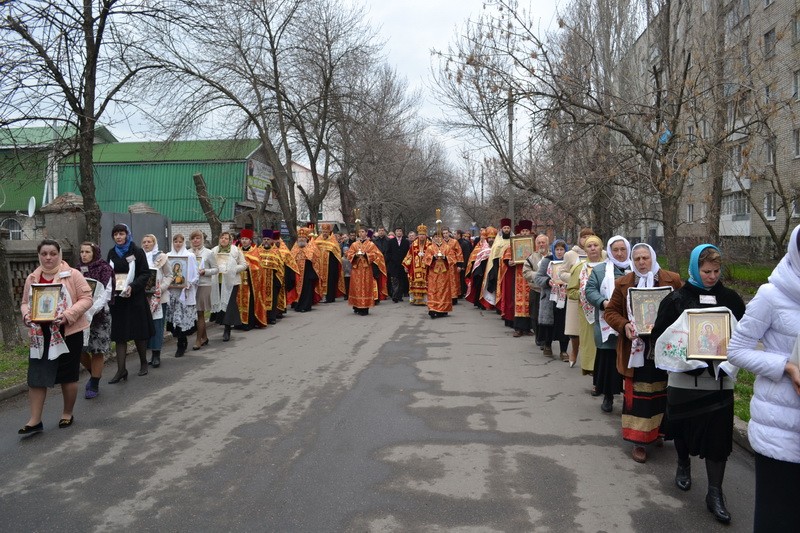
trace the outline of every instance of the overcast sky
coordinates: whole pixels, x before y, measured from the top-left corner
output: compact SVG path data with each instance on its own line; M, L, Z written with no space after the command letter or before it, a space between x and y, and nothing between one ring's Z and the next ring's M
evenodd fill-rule
M481 14L485 0L354 0L367 6L366 17L379 32L379 37L385 41L385 53L389 64L395 67L399 75L407 79L411 90L418 89L422 92L423 100L420 111L421 117L432 122L441 118L442 113L438 105L429 95L432 49L445 50L453 40L457 30L463 28L466 19ZM153 140L148 126L138 117L132 117L131 123L117 123L112 126L112 131L120 140L127 141ZM554 25L554 14L557 7L563 7L569 0L520 0L520 4L533 6L540 28L546 30ZM430 130L452 152L456 151L461 143L446 132Z
M446 50L449 43L453 41L457 30L462 29L466 20L481 13L486 0L363 0L368 7L367 17L375 27L380 27L380 35L386 42L387 61L396 68L399 74L407 79L411 89L419 89L423 91L424 102L421 111L423 117L430 120L441 118L441 111L429 94L430 76L432 62L431 49ZM554 25L554 14L557 7L563 8L568 0L520 0L521 5L529 4L535 11L540 28L546 30ZM437 132L437 137L453 150L460 143L445 132Z

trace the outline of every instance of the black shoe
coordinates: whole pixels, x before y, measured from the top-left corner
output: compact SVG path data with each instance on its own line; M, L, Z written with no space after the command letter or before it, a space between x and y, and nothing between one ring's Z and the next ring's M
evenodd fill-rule
M683 466L679 461L677 468L675 476L675 483L678 488L683 491L687 491L690 490L692 482L691 479L691 469L690 462Z
M160 365L160 350L156 351L153 351L152 357L150 363L148 364L154 368L158 368Z
M185 347L179 346L175 354L175 357L178 358L183 357L185 353Z
M27 435L37 433L43 431L43 423L40 421L39 423L33 426L26 425L18 430L18 434L23 435Z
M129 371L125 370L121 373L117 373L112 379L107 382L110 384L115 384L119 382L120 381L127 381L128 376L128 372Z
M225 326L224 332L223 335L223 342L227 342L230 340L230 336L231 330L230 326Z
M144 367L139 369L137 376L144 376L148 374L148 370L147 367Z
M69 419L61 419L58 424L58 427L63 429L68 427L72 425L74 421L74 415L71 415Z
M613 396L605 396L601 405L601 409L602 411L607 413L612 412L613 408Z
M708 510L713 513L716 520L726 524L731 522L731 516L726 507L721 489L717 487L709 486L707 495L706 496L706 502Z

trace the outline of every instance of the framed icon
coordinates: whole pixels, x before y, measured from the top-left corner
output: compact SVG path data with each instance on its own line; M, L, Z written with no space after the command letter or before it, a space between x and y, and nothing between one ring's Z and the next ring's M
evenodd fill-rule
M32 295L30 315L31 317L31 322L52 322L57 317L57 304L60 299L62 284L32 284Z
M114 290L117 292L122 292L127 289L129 284L128 281L128 273L115 273L115 281Z
M220 274L226 274L229 269L229 261L231 257L229 253L216 253L216 259L218 270Z
M89 277L85 278L91 290L93 297L95 293L99 282L92 278L87 278Z
M150 268L149 271L148 279L147 279L144 290L145 294L150 295L155 294L157 287L157 269Z
M653 328L661 301L673 291L672 287L666 287L644 288L630 288L628 291L628 296L637 333L640 335L649 335Z
M564 260L552 260L548 266L549 273L552 280L558 280L559 278L560 270L564 264Z
M169 288L172 289L184 289L188 284L186 277L188 274L188 262L190 258L187 256L182 256L168 255L168 261L172 275L172 281Z
M726 360L728 343L731 335L730 328L730 315L726 312L700 312L688 314L689 327L687 359L705 359Z
M511 239L511 249L512 261L515 265L522 264L534 251L534 235L525 235L523 236L513 236Z

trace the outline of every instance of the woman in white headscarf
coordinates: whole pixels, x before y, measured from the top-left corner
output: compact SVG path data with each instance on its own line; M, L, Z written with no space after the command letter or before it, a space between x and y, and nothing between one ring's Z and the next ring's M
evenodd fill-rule
M169 290L169 302L166 315L167 328L177 339L177 349L175 357L182 357L185 353L188 343L187 336L193 334L196 328L197 313L196 308L196 291L199 278L196 259L193 253L189 252L185 245L185 237L181 234L175 234L173 238L173 248L168 257L171 267L173 283ZM185 262L177 258L186 258Z
M628 290L633 287L648 288L670 286L677 290L682 286L683 282L677 273L660 269L655 252L648 244L640 243L633 246L631 253L632 272L617 279L611 298L605 308L604 319L618 334L617 347L617 371L624 376L624 395L622 425L623 438L633 443L633 459L643 464L647 458L646 446L660 440L662 433L660 427L666 407L667 372L656 368L650 348L649 335L640 337L628 313ZM633 349L643 356L631 362Z
M601 407L602 412L612 412L614 395L622 393L622 375L617 371L616 362L617 353L616 348L617 334L605 320L605 310L609 303L615 287L615 280L631 272L630 253L630 243L623 237L618 235L611 238L607 244L607 261L594 267L586 284L585 295L586 301L594 307L595 316L594 325L594 336L597 349L595 360L593 378L596 394L604 397Z
M166 255L159 250L157 239L154 234L145 234L142 239L141 244L146 256L149 268L151 272L155 271L156 275L154 286L146 288L148 302L151 312L155 334L148 340L147 349L151 350L152 355L148 364L157 369L160 365L160 356L163 343L164 331L164 317L169 299L168 288L172 280L172 275L168 263Z
M749 304L729 343L728 359L731 363L754 373L756 377L751 405L751 419L748 426L748 438L755 452L756 484L754 531L793 531L797 526L795 506L800 499L800 392L800 280L800 225L792 230L787 253ZM763 345L763 350L756 347L760 341Z

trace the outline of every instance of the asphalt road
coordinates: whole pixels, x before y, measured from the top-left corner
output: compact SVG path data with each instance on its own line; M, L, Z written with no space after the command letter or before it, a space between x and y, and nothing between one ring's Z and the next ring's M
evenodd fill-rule
M339 301L302 314L292 312L276 326L245 333L234 331L231 343L221 343L221 328L212 329L210 345L174 360L174 344L166 349L162 367L118 385L105 384L115 369L107 367L99 399L78 399L73 427L57 429L62 404L57 388L50 394L44 413L45 432L22 440L15 434L29 416L24 394L0 404L0 528L6 531L456 531L461 533L492 531L751 531L754 494L753 457L735 446L723 487L734 522L728 527L717 524L705 507L705 471L701 460L693 459L694 487L686 494L674 487L675 452L671 444L651 451L647 464L636 464L630 457L631 446L620 438L620 400L611 415L600 412L600 399L589 396L590 378L556 359L544 357L529 337L513 338L497 316L460 303L449 318L430 320L423 308L384 302L364 318Z

